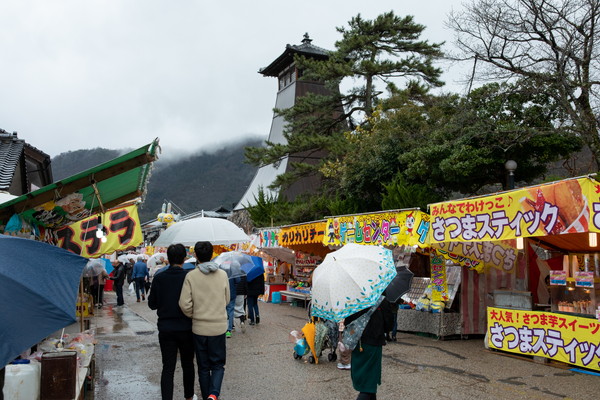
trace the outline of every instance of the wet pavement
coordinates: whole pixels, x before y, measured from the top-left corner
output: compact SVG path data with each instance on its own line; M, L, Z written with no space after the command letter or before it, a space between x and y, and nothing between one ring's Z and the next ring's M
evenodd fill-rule
M383 376L377 399L595 399L600 389L600 377L510 356L484 349L482 337L465 340L439 340L401 332L397 340L383 348ZM292 355L293 345L288 338L290 331L301 328L307 320L307 310L285 304L260 303L261 324L247 327L245 334L237 330L227 342L227 363L221 398L225 400L248 400L271 399L291 400L322 399L350 400L357 398L350 379L350 372L336 369L336 363L327 361L327 350L321 356L319 364L309 364L306 356L296 361ZM161 359L156 328L156 313L148 308L146 302L135 303L135 296L125 295L126 306L116 307L114 293L106 292L107 305L91 319L91 327L97 330L95 400L127 399L160 399L160 383ZM181 371L178 365L175 380L175 399L183 399Z

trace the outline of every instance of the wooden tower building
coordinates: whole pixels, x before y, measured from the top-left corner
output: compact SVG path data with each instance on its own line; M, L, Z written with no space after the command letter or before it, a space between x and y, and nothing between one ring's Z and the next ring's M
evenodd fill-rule
M298 98L309 93L327 94L328 90L322 82L298 80L302 73L295 64L294 59L295 54L319 60L326 60L329 56L329 51L312 44L312 40L305 34L301 44L297 45L287 44L284 52L266 67L260 69L259 73L266 77L277 77L278 85L275 108L282 109L293 107ZM311 163L318 163L314 154L295 153L282 160L278 166L271 164L259 168L254 178L234 210L239 211L256 204L255 198L257 198L261 187L266 195L271 196L281 195L291 201L301 194L314 192L320 186L320 180L315 176L302 178L280 192L269 188L278 176L290 170L292 161ZM283 134L285 125L283 117L274 115L268 139L270 142L286 144L286 139Z

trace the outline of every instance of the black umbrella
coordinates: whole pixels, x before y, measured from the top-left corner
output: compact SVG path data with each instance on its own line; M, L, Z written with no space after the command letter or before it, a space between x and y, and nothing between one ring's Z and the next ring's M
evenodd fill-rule
M408 292L414 275L405 265L401 265L403 266L396 267L397 274L387 287L385 292L385 296L388 301L394 303L400 300L401 296Z

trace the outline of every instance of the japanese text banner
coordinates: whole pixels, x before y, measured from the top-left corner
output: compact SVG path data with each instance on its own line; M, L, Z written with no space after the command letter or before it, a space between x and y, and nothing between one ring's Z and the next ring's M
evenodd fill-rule
M514 240L510 241L480 242L444 242L432 244L431 248L435 250L437 254L457 264L465 267L478 273L482 273L486 270L486 266L498 269L508 273L514 272L514 268L517 260L517 251L514 244Z
M488 344L492 348L509 352L533 356L539 356L595 370L600 370L600 321L594 319L554 313L488 307Z
M98 228L98 215L87 218L62 228L56 231L58 242L58 246L87 258L92 258L99 257L104 254L110 254L117 250L123 250L131 246L137 246L143 242L143 236L139 221L137 206L132 205L125 207L112 209L103 214L100 214L102 223L104 225L107 240L103 243L96 235Z
M333 217L328 219L326 233L322 244L328 246L339 246L349 243L354 243L370 245L417 245L421 247L425 246L430 222L429 215L418 210L389 212Z
M444 259L437 253L435 249L431 249L430 256L431 276L432 290L431 301L445 301L449 300L446 268Z
M430 208L432 218L430 237L431 243L452 242L492 241L514 239L518 237L528 237L581 232L600 232L600 216L595 213L600 210L599 183L591 178L580 178L567 180L476 198L432 204Z
M321 222L309 223L294 226L281 228L279 236L279 245L281 246L300 245L305 244L322 243L325 231L325 221Z
M279 227L276 229L265 229L260 231L257 235L256 241L253 243L256 247L261 248L277 248L281 247L279 243L280 231Z

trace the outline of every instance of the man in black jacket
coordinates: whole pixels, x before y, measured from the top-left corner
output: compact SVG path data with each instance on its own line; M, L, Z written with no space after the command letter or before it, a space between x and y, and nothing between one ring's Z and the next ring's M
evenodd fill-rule
M265 290L264 285L264 277L262 274L247 283L247 297L248 313L248 317L250 321L249 325L254 325L260 323L260 318L258 304L258 296L263 295Z
M194 354L194 345L192 329L192 320L184 315L178 304L182 287L188 270L181 269L186 255L186 248L180 244L175 244L168 247L167 256L170 266L163 272L154 276L151 289L148 298L148 304L151 310L157 310L158 320L157 325L159 332L159 342L161 350L163 367L161 377L161 392L163 400L171 400L173 396L173 383L178 351L183 372L184 397L191 400L194 395L194 383L195 371L193 362Z
M123 286L125 281L126 275L125 268L123 264L117 258L111 262L114 268L114 272L112 277L109 277L109 279L114 281L114 290L117 296L117 306L124 306L123 290Z

